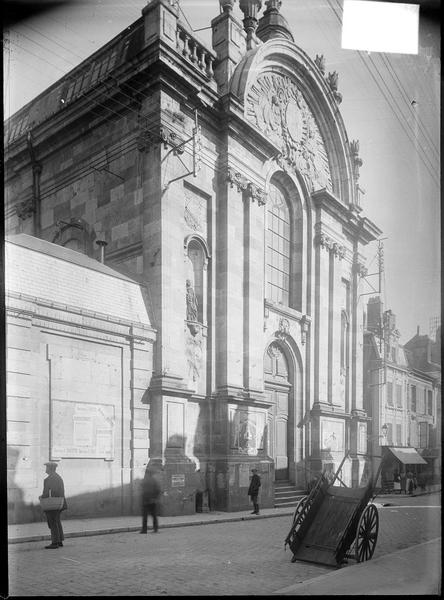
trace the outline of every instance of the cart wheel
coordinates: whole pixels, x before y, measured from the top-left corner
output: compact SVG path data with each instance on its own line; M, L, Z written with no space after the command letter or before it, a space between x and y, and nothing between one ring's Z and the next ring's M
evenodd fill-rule
M307 496L304 496L298 503L295 508L294 514L293 517L293 525L294 525L298 516L299 516L303 509L305 505L307 498Z
M357 530L355 545L355 558L357 562L362 562L368 560L370 560L373 555L376 545L379 526L379 516L376 508L373 504L369 504L365 509L360 518Z

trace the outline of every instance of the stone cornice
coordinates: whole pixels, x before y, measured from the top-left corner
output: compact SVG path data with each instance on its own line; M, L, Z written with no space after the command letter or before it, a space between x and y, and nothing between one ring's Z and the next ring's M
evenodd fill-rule
M326 189L323 189L312 193L311 197L316 207L324 210L338 219L343 225L345 233L349 236L356 239L358 242L366 244L377 239L383 233L371 220L366 217L361 217L353 206L346 207L337 197Z
M151 400L153 395L162 395L188 398L194 395L195 390L188 389L184 382L182 377L174 374L166 374L162 375L153 375L149 387L149 396Z
M344 223L347 223L347 216L349 211L348 207L343 204L340 199L331 192L325 188L311 193L311 198L316 208L324 210Z
M225 386L219 386L216 392L212 396L213 400L218 401L223 400L229 403L233 403L250 406L258 406L267 408L273 405L267 399L262 390L250 390L234 386L227 385Z
M94 329L98 331L110 331L124 335L130 335L130 331L138 332L138 337L155 340L156 329L146 325L113 316L55 302L21 293L11 291L6 293L5 298L6 312L11 314L24 312L30 317L51 322L65 323L68 325L85 329ZM27 305L25 309L23 305L24 301Z

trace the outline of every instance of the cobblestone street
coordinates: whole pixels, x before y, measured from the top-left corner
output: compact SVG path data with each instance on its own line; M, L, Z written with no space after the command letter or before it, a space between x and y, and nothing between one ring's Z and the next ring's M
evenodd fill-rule
M290 563L291 551L284 551L284 540L292 523L288 516L250 521L161 529L159 534L120 533L67 539L64 548L56 551L44 550L42 541L9 546L10 596L40 596L65 595L69 596L170 595L268 595L284 587L316 577L331 570L323 566L305 563ZM440 510L438 506L439 496L418 498L403 498L396 502L401 506L380 507L380 530L375 557L438 537L440 532Z

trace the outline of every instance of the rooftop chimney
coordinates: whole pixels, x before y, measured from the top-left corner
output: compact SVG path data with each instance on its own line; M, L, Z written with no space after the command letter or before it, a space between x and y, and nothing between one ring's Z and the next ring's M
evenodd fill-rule
M101 254L100 258L100 262L104 264L105 260L105 247L107 246L107 242L104 240L96 240L96 244L100 247Z

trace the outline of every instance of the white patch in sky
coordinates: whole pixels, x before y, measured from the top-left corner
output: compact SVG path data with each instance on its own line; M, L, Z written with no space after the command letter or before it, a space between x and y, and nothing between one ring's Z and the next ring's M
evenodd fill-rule
M403 4L363 0L344 0L343 13L342 42L342 48L367 51L412 54L418 54L419 5Z

